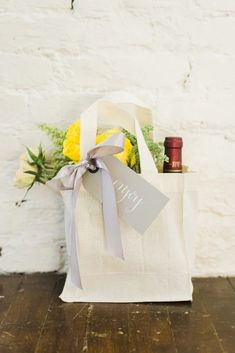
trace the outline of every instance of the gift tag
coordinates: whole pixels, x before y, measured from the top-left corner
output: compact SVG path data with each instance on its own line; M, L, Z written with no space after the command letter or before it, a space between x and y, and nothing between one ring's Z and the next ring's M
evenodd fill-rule
M107 156L102 158L112 178L115 191L118 213L119 217L128 224L132 226L135 230L142 234L144 233L161 211L169 200L169 198L139 175L119 161L117 158L111 156ZM99 201L102 202L102 196L101 173L104 172L100 170L94 174L87 172L83 177L83 184L86 190Z

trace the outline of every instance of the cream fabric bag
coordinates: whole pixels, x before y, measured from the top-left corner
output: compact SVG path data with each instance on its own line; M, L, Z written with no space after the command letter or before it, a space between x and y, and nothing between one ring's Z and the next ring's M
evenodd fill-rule
M140 153L142 176L161 191L167 195L170 200L160 214L143 235L139 234L132 228L120 220L122 241L124 252L124 260L109 255L105 248L103 225L102 206L82 187L80 191L76 211L78 235L77 244L77 249L83 289L77 288L71 281L69 269L64 289L60 297L64 302L133 302L162 301L192 301L192 292L191 273L194 260L194 243L196 232L197 199L196 188L196 177L195 173L177 174L162 174L158 173L142 135L140 126L152 122L151 111L133 97L126 94L113 94L96 102L81 115L81 148L82 156L85 156L87 151L94 146L98 120L100 126L105 126L123 127L136 134Z

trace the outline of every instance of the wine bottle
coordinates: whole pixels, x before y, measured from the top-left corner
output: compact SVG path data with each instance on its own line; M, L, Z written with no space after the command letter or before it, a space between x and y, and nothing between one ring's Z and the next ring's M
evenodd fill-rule
M182 173L182 152L183 142L181 137L166 137L164 143L165 151L165 155L169 158L169 162L164 162L163 168L163 172L166 173Z

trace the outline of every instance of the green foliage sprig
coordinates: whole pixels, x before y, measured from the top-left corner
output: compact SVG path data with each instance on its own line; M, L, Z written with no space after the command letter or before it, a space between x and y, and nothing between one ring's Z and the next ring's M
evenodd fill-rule
M59 129L57 126L53 126L43 123L44 124L39 124L38 127L45 133L49 136L52 142L56 149L57 154L58 153L62 153L63 149L63 143L65 139L67 131L67 129L61 130L63 129Z
M74 1L76 0L71 0L71 10L75 9L74 8Z
M54 177L54 176L57 172L57 171L49 161L47 160L45 152L43 150L41 145L39 145L38 148L38 153L34 153L33 151L28 148L27 149L28 154L30 158L28 161L28 164L35 167L36 171L29 170L24 172L35 176L33 183L38 182L44 184L49 180Z
M54 146L51 158L50 159L50 164L57 172L64 166L70 163L72 163L70 159L63 154L63 144L66 136L67 130L67 129L62 130L57 127L48 125L46 124L41 124L37 126L45 133L49 136Z
M52 179L58 172L65 165L73 163L68 157L64 156L63 151L63 143L66 136L67 130L62 130L57 127L45 124L41 124L37 126L45 133L49 136L53 144L53 149L52 153L46 153L40 144L37 149L37 152L33 152L32 150L27 147L28 157L27 163L31 166L35 167L35 170L27 170L23 172L34 176L32 182L27 189L23 198L21 201L16 202L16 205L19 206L26 201L26 197L29 191L34 185L36 183L46 184L46 182Z
M53 168L49 162L50 161L47 161L46 155L41 145L41 144L37 147L37 152L33 152L30 148L26 147L28 155L28 159L27 161L28 165L34 167L33 170L28 170L24 171L24 173L29 174L33 176L31 184L28 187L23 198L20 201L16 202L16 206L20 207L22 203L26 201L26 197L29 191L34 185L36 182L44 184L49 180L53 178L57 172L57 169Z
M142 132L147 145L155 163L156 167L156 168L161 169L161 166L164 161L168 162L168 158L164 153L164 146L163 142L155 142L152 137L153 130L153 126L151 125L146 125L142 128ZM140 173L141 171L140 160L138 146L136 137L128 131L124 129L123 130L123 131L126 136L130 141L132 143L133 147L132 151L129 157L128 165L130 166L130 162L134 154L136 158L136 163L134 167L131 168L137 172L135 173Z

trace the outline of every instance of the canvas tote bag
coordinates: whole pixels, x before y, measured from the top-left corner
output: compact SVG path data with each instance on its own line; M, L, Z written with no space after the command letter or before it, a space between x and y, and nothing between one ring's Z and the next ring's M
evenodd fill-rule
M125 128L137 136L141 165L142 177L168 196L170 200L145 233L141 235L130 226L120 220L121 235L124 254L124 260L110 255L105 248L102 208L100 203L82 187L79 193L76 209L76 222L78 234L76 241L81 277L83 289L76 287L71 280L71 274L69 268L64 288L60 297L64 302L107 302L192 301L192 289L191 274L194 258L194 243L196 232L197 199L196 186L196 177L195 173L177 174L166 174L158 173L141 131L140 125L152 122L151 111L133 97L126 94L114 94L96 102L81 115L81 152L83 157L95 144L97 126L109 126Z

